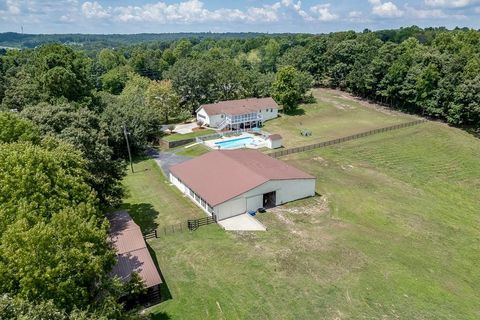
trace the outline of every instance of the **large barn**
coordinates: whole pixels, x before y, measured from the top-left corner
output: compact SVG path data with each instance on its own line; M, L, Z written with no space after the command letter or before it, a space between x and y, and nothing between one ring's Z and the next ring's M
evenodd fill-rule
M315 195L315 177L308 174L281 161L254 150L240 149L238 150L226 150L212 151L201 156L174 166L170 167L170 181L183 193L210 215L214 215L221 220L263 207L267 208L279 205L291 201Z

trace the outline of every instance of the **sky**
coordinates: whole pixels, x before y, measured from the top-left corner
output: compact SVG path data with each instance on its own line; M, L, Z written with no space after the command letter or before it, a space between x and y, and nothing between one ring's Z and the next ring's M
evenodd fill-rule
M231 1L223 0L159 0L100 0L92 1L70 0L0 0L0 32L11 31L29 33L120 33L125 34L140 33L191 32L259 32L321 33L345 30L355 30L360 31L366 28L373 30L394 28L413 25L424 27L444 26L450 28L458 26L480 29L480 0L419 0L415 1L401 0L302 0L237 0Z

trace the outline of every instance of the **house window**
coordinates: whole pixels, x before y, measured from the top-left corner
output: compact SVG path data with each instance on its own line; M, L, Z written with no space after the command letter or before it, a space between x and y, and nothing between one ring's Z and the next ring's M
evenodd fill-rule
M205 116L201 114L197 114L198 117L203 119L207 118Z
M214 213L214 212L213 208L209 205L208 206L208 212L212 214Z
M190 189L189 192L190 192L190 196L193 198L194 197L194 193L193 190Z

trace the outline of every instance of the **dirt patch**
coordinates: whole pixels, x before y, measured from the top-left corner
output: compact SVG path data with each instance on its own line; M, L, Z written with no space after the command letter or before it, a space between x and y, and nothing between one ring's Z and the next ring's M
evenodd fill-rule
M292 234L303 236L301 235L305 232L296 227L296 223L292 219L287 216L290 215L301 216L309 217L311 219L315 220L314 222L318 221L314 216L323 216L329 212L329 207L327 198L324 196L320 197L316 197L302 205L296 206L281 206L273 208L269 210L278 220L286 225L289 229Z
M348 100L353 101L360 104L361 106L373 109L377 111L388 115L399 116L405 116L405 114L401 112L393 110L389 108L369 101L362 98L351 95L349 93L338 90L325 88L319 88L319 93L325 92ZM340 109L342 109L336 105L338 104L343 105L338 102L336 102L332 99L325 98L324 96L320 98L335 105L334 106Z
M206 129L203 127L194 127L196 128L192 128L191 131L194 132L203 131Z
M341 168L344 170L350 170L354 168L354 166L352 165L341 165Z
M357 109L353 106L351 106L340 102L335 100L336 99L331 99L323 96L319 99L325 102L331 103L334 107L340 110L352 110Z

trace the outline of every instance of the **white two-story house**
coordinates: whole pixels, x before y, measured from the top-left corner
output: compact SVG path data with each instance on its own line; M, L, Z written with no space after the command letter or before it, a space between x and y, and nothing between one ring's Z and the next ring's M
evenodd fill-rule
M215 103L202 105L196 110L197 116L197 121L207 126L220 130L233 130L253 128L262 126L263 122L277 117L279 105L271 98L254 98L234 100L223 101Z

